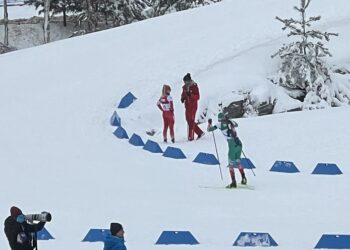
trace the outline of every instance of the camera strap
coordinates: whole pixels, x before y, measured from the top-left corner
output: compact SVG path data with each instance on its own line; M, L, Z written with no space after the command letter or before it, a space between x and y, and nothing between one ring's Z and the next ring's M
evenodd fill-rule
M37 243L37 232L33 232L32 235L33 240L32 238L32 240L33 250L38 250Z

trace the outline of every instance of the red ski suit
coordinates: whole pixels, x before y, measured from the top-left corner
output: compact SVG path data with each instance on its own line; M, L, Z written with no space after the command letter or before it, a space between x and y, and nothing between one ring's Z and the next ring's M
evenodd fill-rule
M159 108L163 113L163 121L164 125L163 130L163 137L165 141L167 138L167 131L169 127L171 139L174 139L174 109L172 97L169 95L164 95L158 100L157 105Z
M196 113L198 106L198 101L200 97L198 86L194 81L188 88L185 84L182 88L181 101L183 103L184 103L186 111L185 110L186 120L188 124L188 137L189 141L194 139L194 134L195 132L198 136L202 136L203 132L199 127L195 121Z

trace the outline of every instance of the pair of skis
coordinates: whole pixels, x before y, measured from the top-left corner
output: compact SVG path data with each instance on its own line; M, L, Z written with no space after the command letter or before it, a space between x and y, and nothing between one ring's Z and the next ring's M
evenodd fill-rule
M251 185L245 185L238 183L237 182L237 187L235 188L231 188L224 186L199 186L200 188L211 189L226 189L231 190L240 189L255 190L255 187Z

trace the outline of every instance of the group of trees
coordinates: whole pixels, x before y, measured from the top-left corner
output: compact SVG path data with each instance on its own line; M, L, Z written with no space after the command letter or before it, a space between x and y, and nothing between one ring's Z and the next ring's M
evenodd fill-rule
M34 5L39 11L39 13L45 11L45 4L49 1L50 11L51 15L62 15L64 25L67 25L67 13L76 15L76 22L81 28L81 33L86 33L93 32L99 29L100 24L104 23L113 27L131 23L153 17L163 15L170 12L183 10L191 8L221 1L222 0L25 0L25 4Z
M63 20L63 25L67 26L67 16L72 14L76 23L80 28L76 33L83 34L93 32L100 29L101 24L108 25L114 27L153 17L163 15L172 12L184 10L213 3L219 2L222 0L24 0L25 4L35 6L39 14L44 13L44 21L43 25L44 39L45 43L50 42L50 18L56 15L61 15ZM4 20L5 32L4 45L8 46L8 23L7 0L3 0L4 4Z
M279 70L274 82L285 88L293 98L297 98L303 102L305 108L313 108L323 106L339 106L345 103L350 104L350 87L334 82L332 76L334 74L325 59L328 56L332 56L328 48L325 47L323 41L329 41L332 36L336 36L339 34L318 31L311 28L312 24L320 20L322 16L307 17L306 11L312 0L300 0L300 6L293 7L300 15L300 19L296 20L293 18L283 19L277 16L276 19L284 24L283 30L289 30L288 37L297 37L289 44L285 45L276 53L272 57L280 56L281 62ZM44 42L50 42L49 22L50 16L61 14L63 17L63 24L67 25L67 13L75 15L77 24L81 27L80 33L85 33L97 31L102 22L107 25L116 26L126 24L145 19L191 8L221 1L222 0L25 0L25 4L34 5L38 9L39 13L44 12ZM4 0L5 45L8 45L8 29L7 0Z

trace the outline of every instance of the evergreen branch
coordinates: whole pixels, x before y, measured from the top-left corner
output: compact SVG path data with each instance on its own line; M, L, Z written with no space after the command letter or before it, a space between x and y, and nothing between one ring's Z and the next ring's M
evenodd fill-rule
M288 45L286 45L284 44L276 53L271 56L271 58L273 58L278 55L279 55L281 56L284 51L288 51L296 44L292 43Z
M300 12L304 11L296 6L293 6L295 7L293 8L299 12Z
M315 21L319 21L321 18L321 16L318 16L314 17L310 17L306 23L314 22Z
M324 36L324 34L318 31L317 31L311 30L313 31L308 31L307 30L306 35L311 37L313 38L317 38L322 40Z
M293 36L298 36L302 34L300 32L296 32L292 31L287 35L288 37Z
M288 26L294 23L301 23L297 21L292 18L288 19L283 19L277 16L275 18L286 25L287 26Z
M307 9L311 1L312 0L306 0L307 2L304 8L305 9Z
M325 38L328 42L330 40L330 36L339 36L339 34L337 33L331 33L325 32L324 35Z
M320 42L319 41L316 45L315 43L315 47L319 50L321 50L325 55L323 56L327 55L331 57L332 57L332 54L330 53L328 48L324 47L324 44Z

